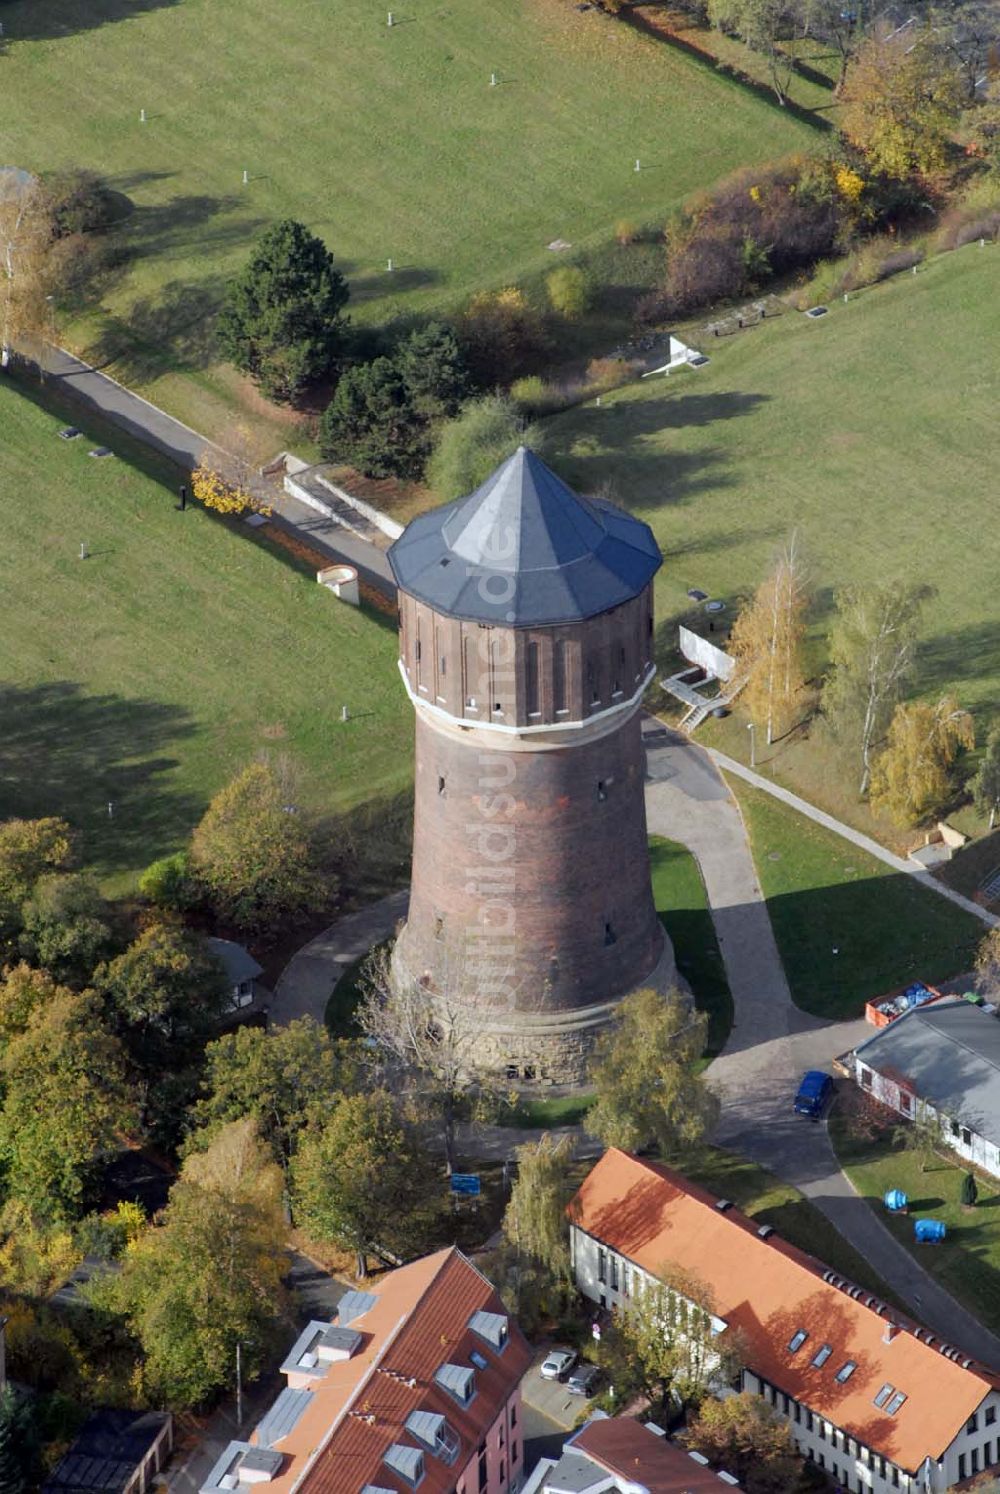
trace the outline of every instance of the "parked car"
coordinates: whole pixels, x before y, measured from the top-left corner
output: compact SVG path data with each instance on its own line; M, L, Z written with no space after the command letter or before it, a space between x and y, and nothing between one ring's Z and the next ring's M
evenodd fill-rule
M584 1362L580 1362L570 1375L567 1384L567 1390L573 1394L589 1397L595 1393L601 1372L598 1366Z
M822 1071L810 1070L804 1074L794 1101L794 1112L805 1115L814 1120L819 1120L833 1091L833 1081L830 1075Z
M544 1379L563 1381L576 1364L578 1356L576 1352L568 1349L555 1349L550 1352L540 1367L540 1374Z

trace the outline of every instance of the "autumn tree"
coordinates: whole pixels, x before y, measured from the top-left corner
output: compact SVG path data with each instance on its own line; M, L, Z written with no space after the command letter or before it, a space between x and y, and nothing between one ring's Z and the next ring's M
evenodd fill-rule
M197 1126L210 1133L235 1120L251 1117L282 1167L287 1167L312 1110L332 1106L340 1093L356 1088L359 1068L353 1044L333 1041L326 1028L307 1016L267 1031L254 1027L242 1027L221 1036L207 1046L201 1096L192 1112Z
M20 951L35 964L48 969L58 980L77 985L86 984L96 964L110 950L112 939L108 907L94 879L83 873L50 873L39 878L31 895L22 908L22 930L19 940Z
M943 697L935 704L921 701L897 705L889 730L885 748L874 761L871 782L871 802L875 808L887 811L898 824L912 825L943 806L954 789L952 770L959 751L974 747L974 725L971 715L959 707L953 697Z
M984 752L972 784L973 798L977 809L981 814L988 815L990 831L995 827L998 810L1000 806L1000 726L992 728L988 736Z
M975 961L976 982L977 990L990 1001L1000 1003L1000 926L994 926L987 931L978 945Z
M933 1165L937 1151L942 1141L942 1127L940 1118L935 1111L921 1102L916 1102L911 1118L893 1129L893 1142L900 1150L908 1152L917 1159L921 1173L928 1171Z
M0 822L0 950L5 944L9 947L22 926L22 906L29 897L37 880L44 874L64 870L70 861L72 849L71 833L65 821L59 818L15 819Z
M208 893L217 915L241 929L251 931L273 930L281 920L296 917L318 905L324 892L316 867L309 833L296 808L288 803L289 785L268 761L256 761L247 766L215 796L194 833L191 850L193 867Z
M0 1049L13 1038L26 1032L34 1015L60 999L72 995L68 988L59 986L48 971L35 968L22 961L16 965L5 968L0 979Z
M8 1383L0 1391L0 1494L27 1494L30 1489L37 1487L38 1457L41 1442L37 1421L37 1413L33 1398L21 1395Z
M354 1253L358 1277L366 1277L368 1257L417 1253L425 1244L434 1204L428 1190L424 1150L418 1131L403 1113L396 1098L383 1088L368 1093L341 1097L326 1116L317 1115L302 1137L292 1164L292 1195L297 1219L307 1231Z
M91 995L60 991L30 1014L24 1031L9 1040L0 1058L0 1146L9 1194L28 1201L39 1213L53 1218L70 1217L77 1213L100 1165L118 1150L137 1118L121 1043L102 1026L99 1002Z
M611 1330L602 1335L599 1357L605 1367L648 1398L664 1413L673 1399L699 1406L714 1381L730 1381L741 1366L743 1346L738 1334L729 1329L723 1337L717 1333L712 1299L708 1287L690 1272L665 1271L657 1278L632 1270L632 1293L628 1306L615 1312Z
M634 1151L653 1145L665 1157L704 1138L716 1121L719 1102L693 1067L704 1051L708 1020L676 991L663 995L649 987L629 994L619 1005L611 1026L598 1040L590 1065L590 1079L597 1098L587 1117L587 1130L607 1145Z
M823 694L823 709L834 731L860 758L859 792L864 796L869 790L874 749L885 732L902 686L912 671L920 613L928 592L927 588L896 579L880 587L850 587L836 595L838 613L830 638L831 670Z
M689 1447L702 1454L712 1466L733 1476L748 1494L783 1494L797 1485L801 1464L789 1423L759 1395L744 1391L723 1400L709 1399L704 1401L695 1420L689 1425L687 1439Z
M804 683L802 659L807 601L806 575L796 536L794 534L752 599L738 615L729 640L729 650L737 660L737 677L745 678L744 699L753 722L766 728L768 745L791 725Z
M446 1170L450 1176L455 1163L455 1134L458 1121L487 1114L498 1101L489 1075L482 1069L477 1056L482 1029L477 993L489 1001L489 975L459 951L453 952L448 962L452 967L440 993L431 992L415 979L392 969L390 950L382 948L373 952L364 977L364 995L357 1012L358 1024L368 1040L370 1056L382 1066L386 1078L411 1085L420 1100L436 1118L444 1150Z
M546 279L546 291L553 311L568 321L577 321L588 308L590 297L590 288L585 272L578 266L564 265L550 272Z
M545 1132L537 1142L525 1143L515 1149L516 1173L502 1223L503 1235L519 1253L540 1263L556 1278L565 1277L569 1271L568 1227L566 1210L573 1188L568 1176L573 1154L573 1139L566 1134L557 1140Z
M349 298L349 289L322 240L293 219L279 221L260 236L245 268L231 281L218 321L218 337L223 352L239 370L254 378L267 398L288 402L295 399L307 385L331 374L342 354L345 332L344 309Z
M475 385L483 389L491 389L506 385L514 379L535 371L551 352L551 345L544 321L519 288L510 286L496 291L483 291L476 294L457 321L456 328L463 355Z
M876 169L897 178L938 169L943 165L949 134L961 107L961 84L953 62L944 50L931 26L901 28L889 36L873 34L860 46L846 73L839 125L844 136L864 154Z
M14 172L0 173L0 369L8 367L14 345L23 339L40 335L46 324L50 269L49 257L52 235L46 195L38 183L23 180Z
M254 445L248 428L241 422L231 422L220 438L219 444L209 444L201 451L197 466L192 473L192 492L194 497L208 508L223 514L241 514L249 511L269 515L272 509L260 487L258 465L254 457Z
M283 1178L250 1118L225 1126L205 1150L188 1155L159 1225L144 1232L127 1250L119 1276L106 1278L93 1294L100 1305L123 1315L144 1350L146 1383L156 1400L177 1411L202 1404L215 1392L235 1385L236 1347L240 1346L244 1379L253 1379L264 1366L287 1316L288 1300L281 1282L287 1268L282 1200Z

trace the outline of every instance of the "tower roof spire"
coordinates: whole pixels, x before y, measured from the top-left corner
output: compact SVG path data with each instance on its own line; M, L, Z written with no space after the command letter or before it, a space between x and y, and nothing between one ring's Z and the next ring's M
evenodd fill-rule
M531 450L521 445L473 494L416 518L389 550L390 562L399 587L447 615L505 626L527 626L575 622L604 612L640 594L661 564L661 554L649 526L604 500L580 498Z

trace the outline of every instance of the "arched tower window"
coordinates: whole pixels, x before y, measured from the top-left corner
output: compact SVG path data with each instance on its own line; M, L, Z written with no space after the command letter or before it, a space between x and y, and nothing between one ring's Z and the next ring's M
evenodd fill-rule
M526 708L529 716L535 716L540 714L539 692L539 646L536 640L528 641L526 653Z
M557 714L566 711L567 707L566 676L566 641L558 640L553 643L552 665L553 675L553 708Z

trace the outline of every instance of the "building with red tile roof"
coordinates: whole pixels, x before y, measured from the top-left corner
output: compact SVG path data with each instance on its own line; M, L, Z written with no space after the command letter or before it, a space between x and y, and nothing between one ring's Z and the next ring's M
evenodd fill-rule
M671 1169L611 1148L595 1165L570 1206L572 1256L577 1286L590 1299L611 1309L626 1310L647 1281L680 1272L700 1283L721 1335L738 1335L745 1346L742 1388L759 1392L788 1419L799 1448L851 1491L941 1490L1000 1462L1000 1380L997 1373L893 1310L868 1291L847 1280Z
M246 1441L232 1441L203 1484L200 1494L220 1494L264 1483L268 1494L409 1494L517 1494L523 1481L520 1383L532 1354L515 1321L511 1320L493 1286L459 1250L450 1248L421 1259L343 1296L333 1323L314 1321L301 1333L282 1366L287 1385Z
M699 1454L691 1452L668 1440L659 1429L629 1417L610 1418L598 1412L566 1441L561 1458L544 1458L532 1473L522 1494L644 1494L727 1494L727 1489L741 1487L730 1474L714 1472Z

